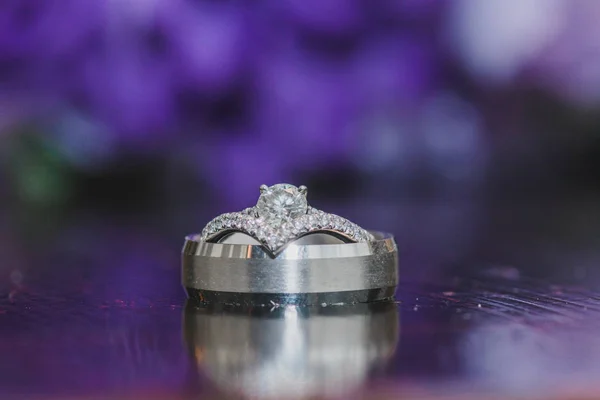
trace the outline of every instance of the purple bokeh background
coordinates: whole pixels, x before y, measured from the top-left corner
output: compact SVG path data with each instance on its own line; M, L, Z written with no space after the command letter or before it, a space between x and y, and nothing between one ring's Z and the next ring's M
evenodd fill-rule
M596 44L598 3L593 0L524 0L517 8L501 0L416 1L270 1L104 0L47 2L7 0L0 7L0 202L7 217L6 232L17 245L46 231L60 237L79 219L106 215L129 224L132 218L146 231L160 230L174 250L184 234L197 231L215 214L253 205L260 183L290 182L309 186L311 204L344 215L362 225L393 232L402 244L404 261L417 265L408 274L419 279L447 269L451 265L509 264L544 259L531 269L577 277L596 276L593 265L599 258L594 241L595 218L578 218L581 213L596 215L600 169L600 50ZM7 244L8 256L24 257ZM132 272L146 263L132 262ZM23 269L18 262L6 271Z
M455 372L457 364L448 363L448 350L470 355L468 377L503 360L504 348L514 348L512 329L476 330L461 318L462 334L447 322L456 315L440 305L419 311L419 297L426 292L447 306L453 303L455 277L485 271L515 280L530 277L599 287L600 171L600 2L593 0L452 0L343 0L236 1L166 0L5 0L0 2L0 313L3 389L9 393L97 393L142 388L145 393L166 388L169 398L196 373L181 345L180 316L184 296L179 283L179 251L184 234L198 231L215 214L253 205L260 185L281 182L308 185L311 205L343 215L363 226L393 232L399 243L404 307L404 349L394 368L429 378ZM522 368L488 371L508 389L518 388L520 374L532 374L548 361L542 357L523 360L513 350L508 357ZM444 282L443 296L428 283ZM534 340L523 345L526 350L536 348ZM563 349L563 341L549 347Z
M579 151L597 141L587 128L597 119L600 97L600 51L596 42L599 5L592 0L526 0L516 8L500 0L440 2L430 1L265 1L261 2L161 0L128 1L48 2L9 0L0 5L0 136L6 192L30 202L64 201L80 190L64 175L66 170L84 176L110 175L121 168L121 161L169 165L172 173L189 175L188 179L217 190L226 199L250 198L259 183L323 177L323 171L351 171L365 181L383 176L402 187L426 178L443 184L476 183L515 161L543 159L535 168L546 169L546 147L560 146L576 160ZM43 166L28 169L17 161L26 157ZM48 184L40 169L62 181L60 185ZM23 135L44 149L32 149L29 142L23 147ZM54 160L48 167L41 151ZM567 137L578 134L577 144ZM324 177L334 183L338 175Z

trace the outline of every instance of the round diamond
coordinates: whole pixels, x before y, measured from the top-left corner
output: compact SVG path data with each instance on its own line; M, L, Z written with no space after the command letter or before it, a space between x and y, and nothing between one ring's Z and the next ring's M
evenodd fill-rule
M257 229L257 235L259 239L264 240L274 235L274 230L267 226L259 226Z
M353 232L353 224L346 220L343 225L343 231L347 234L352 234Z
M302 231L306 229L306 222L305 220L301 218L294 221L294 228L299 231Z
M354 235L355 239L359 241L363 241L365 239L361 228L359 226L355 226L354 229Z
M275 224L279 224L283 222L300 216L306 214L308 207L307 200L305 194L301 193L297 187L287 184L277 184L266 189L260 196L256 206L259 215L270 223Z
M333 218L332 216L332 225L333 229L340 231L344 230L343 229L343 224L344 222L342 218L338 216L334 216Z
M254 235L256 231L256 222L254 219L248 218L244 218L243 222L241 226L246 232L252 235Z

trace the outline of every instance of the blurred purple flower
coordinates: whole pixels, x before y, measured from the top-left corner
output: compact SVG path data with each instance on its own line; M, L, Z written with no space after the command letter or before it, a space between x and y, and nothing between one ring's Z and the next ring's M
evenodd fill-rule
M379 109L392 106L402 112L411 107L418 106L432 91L436 86L437 64L435 49L430 43L417 37L411 37L405 34L405 37L391 37L371 42L355 58L352 81L356 83L360 91L360 96L363 101L362 107Z
M448 31L457 56L472 74L484 83L509 84L521 75L542 87L548 88L567 100L583 106L600 106L600 47L597 39L600 34L600 3L593 0L525 0L520 2L518 8L502 0L479 1L475 0L460 0L453 3L448 16Z
M536 59L532 66L533 72L532 77L579 105L596 107L600 105L600 46L598 42L600 35L600 3L593 0L580 0L574 1L562 0L560 12L558 13L559 22L557 32L543 52Z
M69 69L91 33L98 28L102 14L102 2L95 1L85 2L70 0L59 2L42 2L27 0L7 0L0 5L0 90L10 88L34 92L48 90L58 91L65 86L61 79L68 78Z
M288 17L292 22L321 32L337 34L356 30L366 21L365 14L361 8L361 2L357 0L324 0L316 2L301 0L290 0L282 3L281 7L284 9Z
M188 2L179 2L178 6L171 6L163 17L165 21L165 31L168 32L171 47L169 54L178 73L182 85L190 85L208 95L217 95L228 88L238 79L244 65L248 61L246 55L250 42L246 13L243 7L216 3L201 3L193 6Z
M84 3L72 0L60 4L10 1L0 7L0 78L25 97L54 96L57 105L54 109L72 116L71 106L88 122L103 127L97 131L111 136L111 148L147 149L164 152L165 145L177 145L173 135L185 134L202 145L213 135L213 157L232 160L220 171L241 186L255 184L251 176L280 180L299 171L308 171L328 165L350 163L355 155L353 148L358 125L383 109L410 110L424 101L436 84L436 44L431 30L405 31L381 23L382 13L371 12L374 6L358 1L292 2L267 2L259 4L177 0L115 1L91 0ZM427 24L435 8L430 1L425 4L406 2L406 10L393 14L395 18L420 18ZM6 68L15 63L23 68ZM80 148L66 143L64 148ZM226 132L245 132L242 136Z
M515 78L545 48L556 33L561 21L562 0L524 0L519 3L519 7L502 0L479 1L475 0L459 0L452 3L448 15L448 34L452 49L470 73L485 83L497 83L504 84Z

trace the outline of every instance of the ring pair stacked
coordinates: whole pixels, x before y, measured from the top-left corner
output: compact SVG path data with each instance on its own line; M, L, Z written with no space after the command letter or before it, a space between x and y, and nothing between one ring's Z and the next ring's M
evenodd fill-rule
M182 282L191 300L204 304L215 304L276 307L280 305L316 305L325 306L386 300L393 298L398 281L398 260L397 247L393 237L389 234L367 231L343 218L309 207L306 201L307 188L282 184L269 187L261 186L261 195L256 206L237 213L224 214L211 221L202 233L186 237L182 258ZM228 243L227 238L236 232L245 234L253 239L254 244ZM320 234L335 238L336 243L320 243L316 239Z

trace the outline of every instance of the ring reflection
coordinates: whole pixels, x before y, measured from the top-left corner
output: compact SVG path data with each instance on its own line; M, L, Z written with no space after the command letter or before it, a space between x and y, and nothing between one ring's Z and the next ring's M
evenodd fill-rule
M255 398L297 399L318 396L329 397L351 392L365 383L373 369L383 366L395 351L399 336L399 318L396 305L391 302L335 307L283 307L271 310L265 309L237 309L221 310L195 307L188 303L184 313L184 328L186 343L202 374L223 392Z

